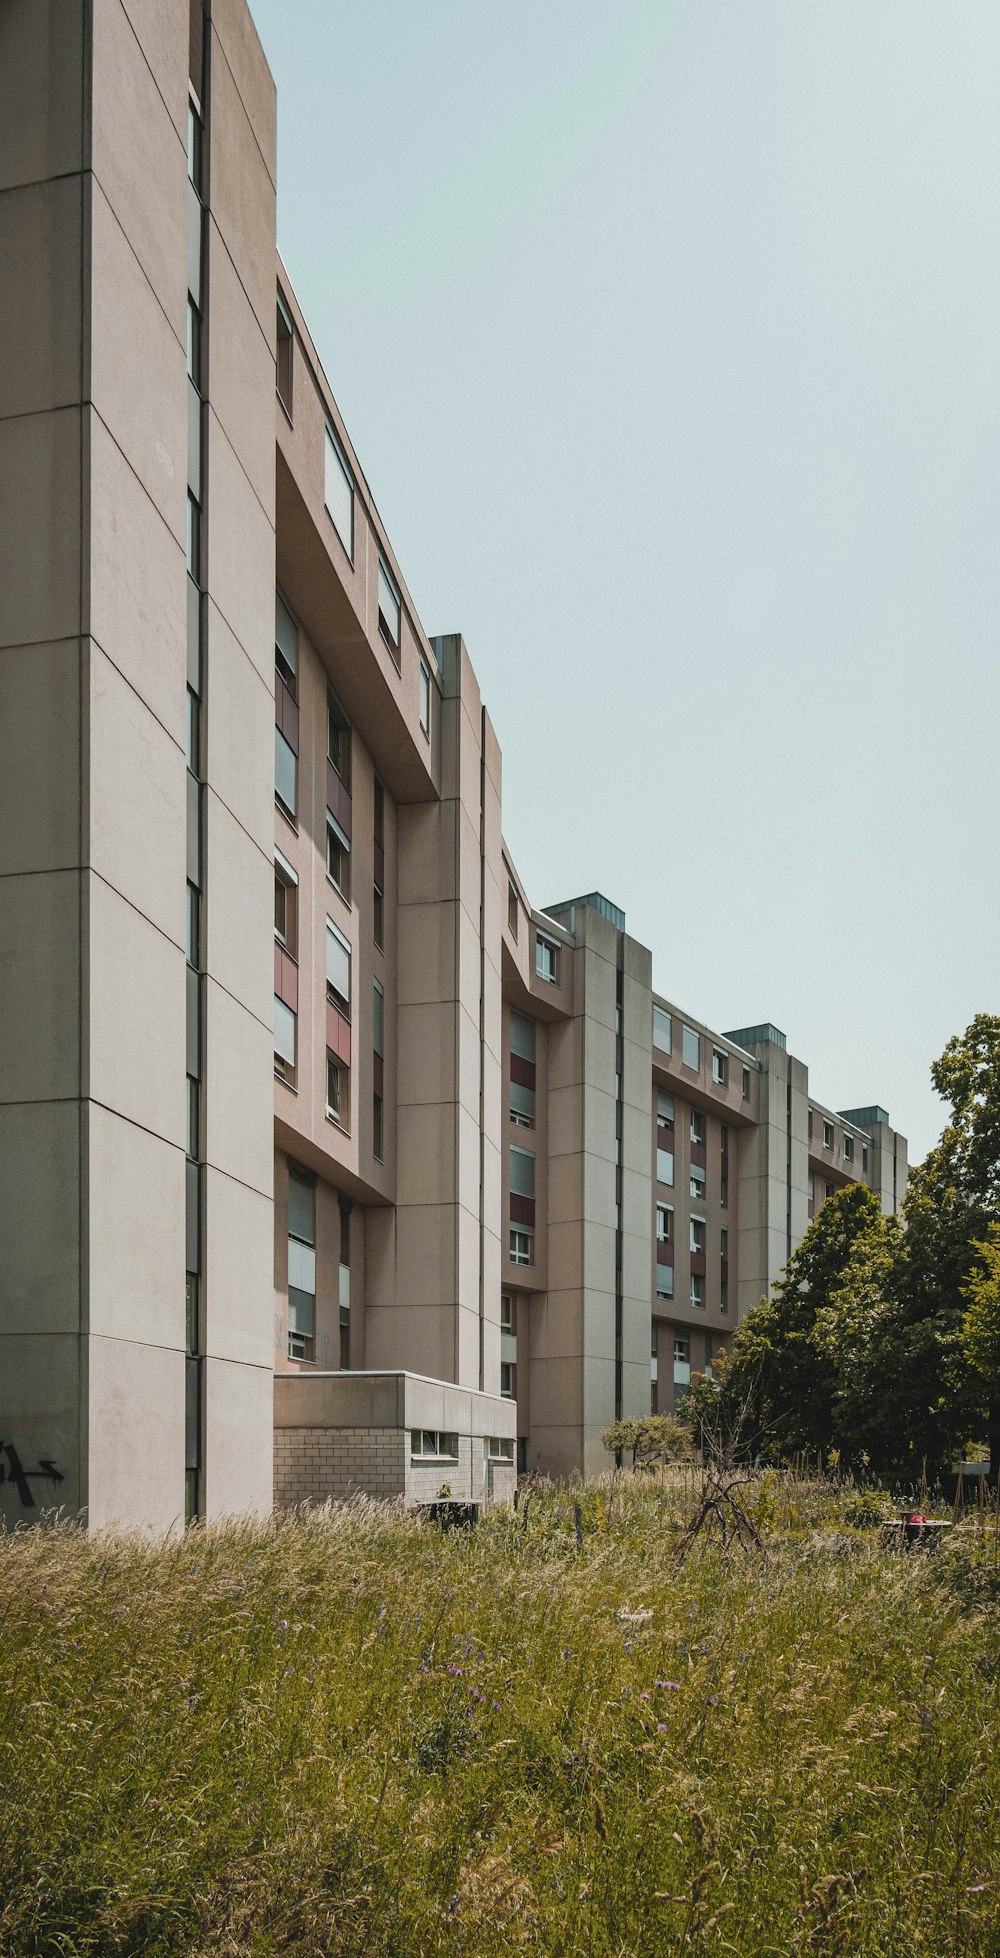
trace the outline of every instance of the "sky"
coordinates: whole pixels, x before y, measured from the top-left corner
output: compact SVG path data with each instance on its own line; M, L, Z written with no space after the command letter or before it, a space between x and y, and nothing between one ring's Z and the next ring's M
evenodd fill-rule
M882 1103L918 1160L939 1135L946 1112L930 1086L929 1063L978 1011L998 1011L1000 775L1000 9L990 0L353 0L250 0L278 91L278 239L284 260L426 631L462 631L504 754L504 835L533 902L543 906L598 888L625 910L630 933L652 948L655 989L719 1031L770 1020L809 1067L811 1093L834 1108Z

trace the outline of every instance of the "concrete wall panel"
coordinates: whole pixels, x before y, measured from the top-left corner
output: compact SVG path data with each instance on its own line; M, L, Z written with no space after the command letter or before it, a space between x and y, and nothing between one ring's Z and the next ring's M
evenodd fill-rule
M92 0L94 86L91 119L92 167L105 196L178 341L183 345L186 331L187 162L186 135L173 120L121 0ZM183 47L187 35L175 13L173 41Z
M0 11L0 189L34 183L83 169L84 89L84 10L59 0L6 0Z
M94 647L90 664L90 859L93 870L182 950L185 940L186 767L183 751L100 649Z
M81 400L81 301L83 190L81 177L73 176L0 193L0 344L5 350L0 367L0 416L32 414L65 406Z
M185 1342L184 1263L185 1167L182 1151L96 1103L88 1104L88 1321L91 1334L182 1350Z
M179 1149L183 1146L185 1071L185 962L183 952L97 876L88 877L90 986L89 1017L89 1095Z
M69 640L57 645L17 648L0 652L0 726L5 732L3 765L0 769L0 876L64 869L80 862L80 686L78 641Z
M91 512L90 585L90 633L177 742L183 745L186 671L186 572L183 546L150 497L142 491L130 466L98 416L88 417Z
M81 421L79 409L68 408L48 413L0 421L0 527L6 563L19 566L19 577L0 577L0 647L58 641L79 634L81 614Z
M184 1356L181 1351L96 1336L88 1347L88 1437L89 1459L88 1516L91 1529L148 1527L160 1531L178 1531L184 1526Z
M207 1521L234 1515L267 1516L273 1505L273 1375L270 1365L256 1366L210 1357L203 1362L206 1443L204 1464L205 1516Z
M206 984L206 1054L209 1088L206 1096L205 1161L265 1196L272 1196L273 1162L273 1136L271 1116L273 1068L273 1032L210 978ZM213 1078L219 1085L215 1093L210 1090Z
M74 1100L0 1105L0 1215L3 1221L3 1249L0 1258L0 1327L4 1335L77 1333L80 1323L80 1104ZM8 1379L3 1353L5 1349L0 1335L0 1381ZM6 1398L0 1388L0 1412Z
M0 1102L48 1101L80 1094L80 1046L78 1014L66 1009L79 984L80 876L75 870L0 878L0 998L3 1002L5 1038L0 1046Z

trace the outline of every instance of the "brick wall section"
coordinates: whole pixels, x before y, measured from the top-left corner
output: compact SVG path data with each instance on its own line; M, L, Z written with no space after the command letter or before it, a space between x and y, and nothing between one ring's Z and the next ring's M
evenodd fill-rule
M403 1494L408 1505L434 1501L446 1483L453 1498L483 1500L486 1492L486 1468L481 1437L459 1436L459 1461L410 1462L410 1432L391 1428L276 1428L274 1439L274 1507L281 1508L307 1501L341 1500L359 1492L387 1500ZM493 1501L512 1500L517 1482L513 1465L495 1462L493 1466Z
M378 1498L390 1499L403 1493L405 1472L404 1433L394 1428L276 1428L274 1439L275 1478L274 1483L275 1506L281 1508L305 1501L342 1500L360 1491Z

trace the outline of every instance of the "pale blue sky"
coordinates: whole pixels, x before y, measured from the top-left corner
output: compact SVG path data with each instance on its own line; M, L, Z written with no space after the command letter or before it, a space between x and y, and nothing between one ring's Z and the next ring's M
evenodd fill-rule
M629 930L652 947L657 988L719 1029L770 1019L784 1028L819 1098L840 1107L881 1100L920 1156L942 1126L928 1063L976 1011L998 1009L998 640L1000 620L1000 10L989 0L419 0L250 0L279 92L279 245L426 629L463 631L504 751L505 834L536 903L599 888L625 908Z

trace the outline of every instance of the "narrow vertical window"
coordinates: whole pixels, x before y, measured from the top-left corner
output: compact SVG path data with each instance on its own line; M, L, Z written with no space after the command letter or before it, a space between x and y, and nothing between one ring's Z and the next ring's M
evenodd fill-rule
M425 660L421 657L420 666L420 727L429 737L430 729L431 701L431 691L430 672Z
M290 313L279 290L276 303L276 383L278 397L290 419L292 412L292 385L294 336Z
M338 439L329 421L326 425L325 452L325 506L340 540L353 563L354 524L354 480Z

